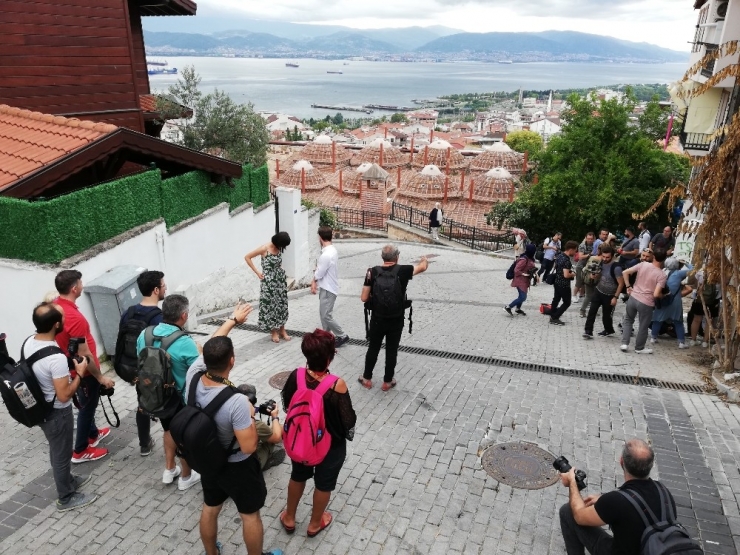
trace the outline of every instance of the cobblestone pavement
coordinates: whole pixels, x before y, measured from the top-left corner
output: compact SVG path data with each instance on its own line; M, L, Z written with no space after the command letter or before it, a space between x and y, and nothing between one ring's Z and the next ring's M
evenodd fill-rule
M488 476L480 466L480 454L488 445L509 441L530 441L556 455L563 454L589 474L589 493L608 491L620 483L619 456L623 440L635 436L651 441L656 451L656 474L674 493L682 520L709 553L734 554L740 545L740 409L713 396L576 378L401 352L397 369L398 387L385 394L376 386L368 392L356 382L364 361L365 348L350 344L340 349L331 370L346 379L359 417L357 430L329 507L336 521L314 540L306 538L311 486L298 510L298 533L286 536L276 518L285 505L289 463L267 471L268 499L262 513L267 548L277 545L287 553L520 554L564 554L556 509L567 500L567 491L558 484L541 490L512 489ZM50 505L54 490L48 466L48 451L41 431L17 426L0 410L4 449L0 454L0 554L45 554L202 553L197 526L202 499L200 486L183 493L162 484L162 434L158 425L152 426L157 447L151 457L139 457L133 415L136 401L132 387L119 383L114 402L123 422L104 443L112 449L110 457L72 468L76 472L93 472L94 478L84 490L100 494L100 500L85 509L60 514ZM416 310L413 336L404 335L402 343L468 353L486 353L508 358L632 373L644 367L610 367L620 354L624 364L640 364L635 355L619 353L616 341L591 342L583 349L578 314L565 313L568 326L553 331L539 314L512 320L500 308L510 292L501 283L508 262L454 252L401 246L405 261L426 253L438 253L428 273L415 279L409 289ZM267 384L270 377L302 363L299 340L274 345L264 333L234 330L237 364L231 379L256 384L261 401L280 394ZM377 260L378 244L340 244L343 294L356 298L364 269ZM245 552L236 508L228 501L221 515L219 533L226 555ZM289 329L308 330L318 323L318 298L308 295L291 300ZM669 373L672 380L692 375L688 364L665 345L657 345L671 357L650 356L652 370ZM361 312L352 298L341 296L336 317L355 338L362 338ZM547 295L544 286L536 290L530 307Z

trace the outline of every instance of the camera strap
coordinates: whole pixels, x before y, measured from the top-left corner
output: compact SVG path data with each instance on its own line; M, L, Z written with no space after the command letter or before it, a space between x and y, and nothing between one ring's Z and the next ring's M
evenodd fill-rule
M105 405L103 400L100 404L104 413L104 415L109 425L114 428L120 428L120 420L119 416L114 407L112 403L111 396L107 396L109 403L111 409L116 422L114 425L109 417L106 410Z

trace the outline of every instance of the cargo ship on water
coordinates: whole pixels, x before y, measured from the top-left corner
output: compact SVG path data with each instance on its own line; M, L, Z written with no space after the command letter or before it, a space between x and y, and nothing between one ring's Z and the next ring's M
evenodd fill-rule
M286 63L285 66L287 67L294 68L298 68L299 66L298 64L294 63Z
M177 74L178 70L174 67L170 68L167 61L147 60L147 71L149 75L166 75Z

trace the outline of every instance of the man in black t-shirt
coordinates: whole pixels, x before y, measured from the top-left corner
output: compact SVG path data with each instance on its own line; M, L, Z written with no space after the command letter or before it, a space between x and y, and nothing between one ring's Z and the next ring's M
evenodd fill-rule
M659 250L664 250L669 258L673 253L675 245L675 239L673 236L673 231L670 226L666 226L662 232L663 233L657 233L652 237L650 247L652 251Z
M551 303L550 324L561 326L565 324L559 319L571 305L571 289L570 282L575 278L575 274L571 260L578 248L578 243L574 241L568 241L565 245L563 252L559 253L555 259L554 268L555 277L554 286L554 296Z
M366 355L364 375L357 380L368 390L373 386L371 381L375 364L384 338L386 342L386 358L384 379L382 390L387 391L396 385L394 377L398 349L404 324L404 314L403 309L392 315L385 315L378 305L378 299L371 299L376 277L382 272L397 272L397 278L402 289L404 300L408 283L414 276L427 270L428 264L426 257L422 257L419 263L415 265L398 265L399 251L394 245L390 244L383 247L381 254L383 261L383 265L368 269L361 295L361 299L364 303L373 302L373 307L369 333L369 347Z
M620 491L634 491L642 497L654 513L660 517L661 511L661 503L657 485L649 477L654 461L654 452L648 444L638 439L631 439L625 443L620 461L624 474L625 482L619 489L602 495L591 495L583 499L575 482L574 469L560 476L564 486L569 488L569 503L563 505L560 510L560 521L567 555L582 555L585 547L591 555L634 555L640 552L640 541L645 528L642 518L627 498ZM610 525L613 536L601 528L606 524ZM668 496L675 515L675 502L669 492Z

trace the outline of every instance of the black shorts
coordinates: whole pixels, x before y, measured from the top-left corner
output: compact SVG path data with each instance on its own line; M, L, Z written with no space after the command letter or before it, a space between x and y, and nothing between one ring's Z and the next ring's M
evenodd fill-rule
M291 479L296 482L305 483L309 478L314 478L315 489L324 492L328 492L333 491L336 487L338 476L346 457L346 441L342 441L340 445L332 447L323 461L318 465L314 467L308 466L292 461Z
M162 428L165 432L169 431L171 423L175 415L179 412L184 408L184 404L182 400L179 396L179 393L177 396L179 401L175 410L175 411L171 417L166 419L159 419Z
M690 311L694 316L704 316L703 306L700 300L695 300L692 304ZM712 318L717 318L719 314L719 303L707 306L707 310Z
M263 474L256 456L252 455L245 460L238 462L228 463L222 472L212 476L202 475L202 484L204 504L210 507L216 507L222 505L228 497L233 500L240 514L251 514L257 512L264 506L267 492Z

